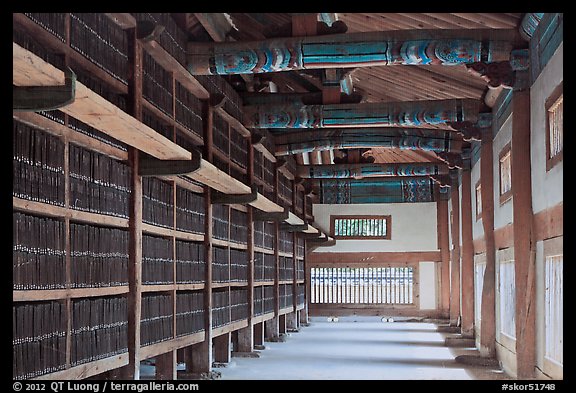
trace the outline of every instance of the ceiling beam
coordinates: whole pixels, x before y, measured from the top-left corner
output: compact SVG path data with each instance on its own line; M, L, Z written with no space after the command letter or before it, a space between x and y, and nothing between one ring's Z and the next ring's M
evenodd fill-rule
M509 29L460 29L456 30L443 29L439 30L411 30L338 34L319 36L277 38L250 42L188 43L188 66L191 73L195 75L262 73L296 70L356 67L365 67L379 65L425 65L442 64L447 65L483 63L505 61L513 65L515 53L513 49L518 36L517 30Z
M396 126L407 127L425 125L449 125L454 122L467 122L474 124L479 120L480 100L468 98L466 99L455 99L420 101L409 101L348 104L316 105L258 105L244 106L245 118L245 126L249 128L318 128L347 127L354 126L359 127Z
M402 163L386 164L378 163L344 164L320 165L298 166L296 176L303 178L319 179L342 178L353 178L358 179L370 177L396 177L437 175L448 173L448 167L443 164L439 164L415 162L413 163Z
M382 128L363 128L355 129L351 128L333 129L320 129L294 132L283 134L279 133L275 134L275 155L279 156L337 149L372 148L394 148L435 152L450 152L457 153L461 152L463 142L458 133L452 131L428 129L384 127Z

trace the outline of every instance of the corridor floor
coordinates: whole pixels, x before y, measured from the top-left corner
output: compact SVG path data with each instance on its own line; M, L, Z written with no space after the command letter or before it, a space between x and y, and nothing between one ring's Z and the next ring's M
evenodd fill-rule
M455 357L462 354L478 354L474 348L449 348L444 346L444 338L451 335L437 332L433 323L395 322L382 323L378 317L345 317L336 322L329 322L324 318L312 318L310 326L301 328L300 332L288 334L286 342L280 343L265 342L266 350L260 351L260 358L232 358L232 362L225 368L219 368L222 380L363 380L400 380L415 379L426 380L509 379L501 370L483 367L465 366L456 362Z

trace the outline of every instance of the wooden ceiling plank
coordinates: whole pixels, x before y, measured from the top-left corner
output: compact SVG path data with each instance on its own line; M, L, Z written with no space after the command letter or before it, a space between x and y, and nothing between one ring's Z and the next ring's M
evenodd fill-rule
M426 25L431 26L431 28L446 29L454 28L454 25L452 23L448 23L432 15L427 14L423 13L408 13L410 14L399 13L398 16L405 16L414 19L414 20Z

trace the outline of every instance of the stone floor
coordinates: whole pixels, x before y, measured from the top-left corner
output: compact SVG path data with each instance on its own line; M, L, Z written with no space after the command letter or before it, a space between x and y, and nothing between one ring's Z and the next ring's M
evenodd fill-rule
M218 368L222 380L401 380L462 380L479 379L483 380L508 379L505 373L497 368L461 365L455 361L455 356L467 354L478 354L474 348L447 348L444 343L445 337L455 336L453 334L436 332L436 324L417 322L383 322L377 317L345 317L336 322L329 322L324 318L312 318L310 326L302 328L300 332L290 334L285 343L276 343L266 342L266 349L260 352L260 358L232 358L232 362L225 368Z

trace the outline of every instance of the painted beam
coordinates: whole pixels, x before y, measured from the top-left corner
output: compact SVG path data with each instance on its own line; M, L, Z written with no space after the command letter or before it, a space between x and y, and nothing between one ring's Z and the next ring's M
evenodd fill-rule
M424 202L429 202L434 201L433 192L434 188L432 180L428 177L404 177L405 178L382 179L384 178L372 179L324 179L318 180L319 184L319 203L329 204L385 203Z
M391 126L406 127L430 125L448 125L455 122L468 122L475 125L479 119L480 101L475 99L449 99L447 100L411 101L376 103L344 104L318 105L266 105L244 106L245 118L245 126L249 128L293 128L297 129L347 127L355 126L360 127Z
M530 40L544 15L544 13L526 13L523 18L520 24L519 28L520 34L525 41L530 41Z
M312 69L393 65L453 65L510 60L511 52L515 37L507 31L481 30L447 30L423 30L350 33L319 36L276 38L258 41L238 42L188 43L188 69L194 75L220 75L247 74Z
M271 93L250 92L246 93L239 93L242 98L242 102L246 105L289 104L302 105L315 105L322 104L322 92L300 93ZM362 95L358 93L346 94L340 93L340 103L360 103L362 99Z
M337 149L370 148L378 147L385 148L396 148L410 150L420 150L438 152L460 153L462 149L462 141L456 132L432 129L387 127L380 128L359 128L323 129L305 132L301 131L288 133L274 133L276 146L275 155L279 156Z
M337 178L349 178L378 177L413 176L419 176L447 174L449 169L444 165L440 165L429 163L417 163L375 164L344 164L299 166L297 170L297 176L304 178L326 179Z

